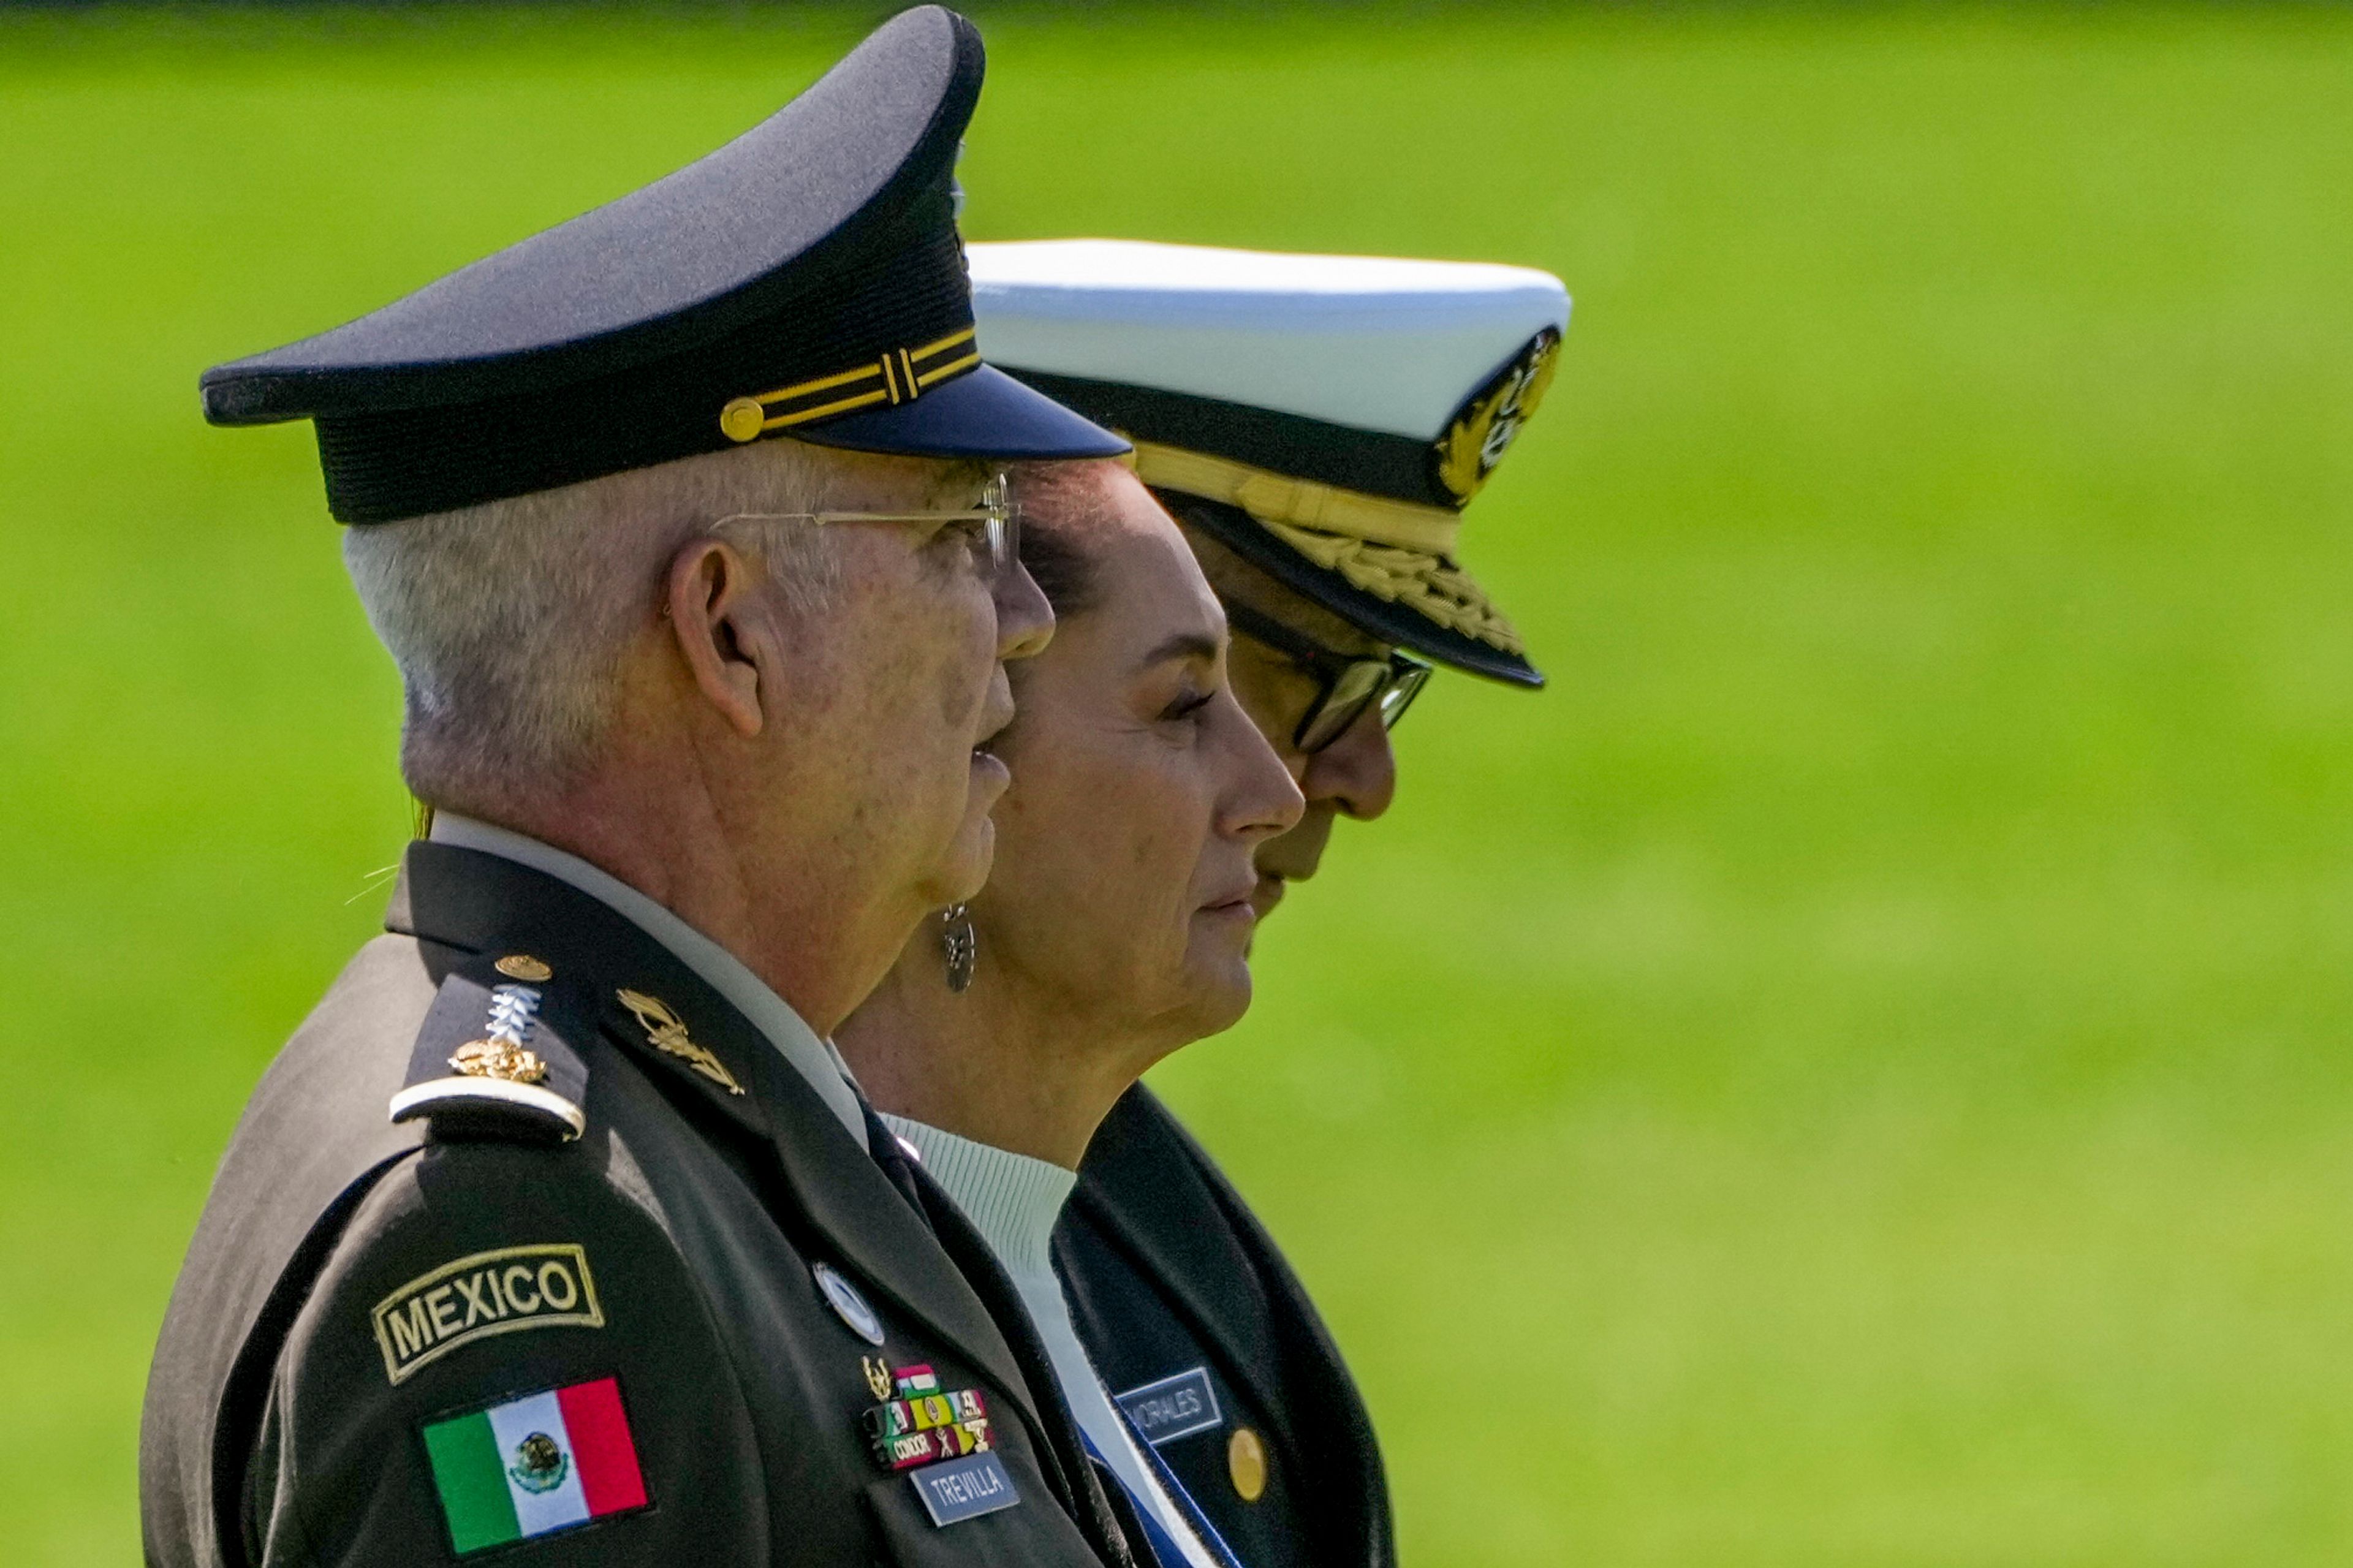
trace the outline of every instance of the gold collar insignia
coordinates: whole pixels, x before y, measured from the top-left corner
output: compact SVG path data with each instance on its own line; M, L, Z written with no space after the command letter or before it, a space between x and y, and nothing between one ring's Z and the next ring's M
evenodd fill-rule
M651 995L623 988L616 993L619 1002L635 1015L653 1048L684 1060L691 1069L725 1089L730 1094L741 1096L745 1091L727 1068L708 1049L691 1039L686 1024L667 1005Z

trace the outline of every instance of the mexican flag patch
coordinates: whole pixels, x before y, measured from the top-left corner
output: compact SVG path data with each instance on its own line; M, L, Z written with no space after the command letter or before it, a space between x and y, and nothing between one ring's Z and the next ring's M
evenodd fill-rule
M617 1382L610 1377L525 1395L476 1413L429 1424L422 1429L433 1475L454 1548L461 1555L644 1508L649 1501Z

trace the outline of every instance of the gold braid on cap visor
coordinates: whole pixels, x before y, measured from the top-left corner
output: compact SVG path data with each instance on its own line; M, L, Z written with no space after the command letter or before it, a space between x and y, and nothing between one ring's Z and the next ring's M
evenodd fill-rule
M1519 634L1470 576L1450 562L1461 521L1452 510L1361 494L1178 447L1134 440L1134 469L1145 483L1239 507L1311 563L1385 601L1407 605L1444 629L1474 638L1516 657L1525 654Z

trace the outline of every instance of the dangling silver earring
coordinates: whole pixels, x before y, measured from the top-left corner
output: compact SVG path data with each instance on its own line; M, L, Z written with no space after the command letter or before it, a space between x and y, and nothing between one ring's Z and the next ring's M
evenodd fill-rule
M970 919L967 905L959 901L943 912L941 939L947 984L952 993L961 994L968 988L974 979L976 959L976 934Z

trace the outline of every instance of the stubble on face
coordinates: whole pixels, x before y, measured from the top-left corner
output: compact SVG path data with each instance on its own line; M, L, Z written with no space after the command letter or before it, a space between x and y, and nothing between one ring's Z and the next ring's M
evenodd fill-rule
M825 612L804 624L792 742L810 752L803 771L819 775L814 787L834 801L831 853L880 903L902 910L906 920L969 895L987 873L990 845L987 811L997 784L976 777L975 742L1001 720L991 694L1005 689L990 584L959 539L898 523L827 525L840 582ZM949 511L971 507L984 471L976 465L867 458L844 510Z

